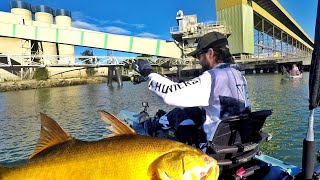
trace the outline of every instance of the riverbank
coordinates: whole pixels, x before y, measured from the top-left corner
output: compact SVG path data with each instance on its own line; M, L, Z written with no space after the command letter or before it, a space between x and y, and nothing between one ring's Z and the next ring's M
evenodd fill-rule
M78 85L91 84L106 83L108 78L104 77L93 77L91 78L80 78L60 79L49 79L45 81L30 80L26 80L13 82L4 82L0 83L0 92L13 91L21 90L34 89L41 88L58 87L71 86Z

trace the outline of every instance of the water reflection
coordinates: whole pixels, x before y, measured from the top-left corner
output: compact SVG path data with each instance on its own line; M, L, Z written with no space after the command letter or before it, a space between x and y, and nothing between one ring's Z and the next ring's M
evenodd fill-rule
M18 160L25 159L30 155L39 136L40 130L39 112L44 112L55 120L68 132L75 138L83 140L92 141L104 138L106 123L100 120L96 110L106 110L115 114L119 113L121 109L138 112L142 110L141 101L148 101L150 106L149 110L150 114L154 114L160 107L166 111L174 108L164 104L160 98L150 92L147 88L147 83L143 83L139 85L134 85L129 82L124 82L123 87L111 86L104 84L85 85L77 86L52 88L0 93L0 162L12 162ZM246 75L248 81L251 101L253 110L273 109L273 113L264 126L264 130L272 134L274 138L269 142L264 144L262 148L263 152L286 161L300 166L300 162L302 150L302 141L304 138L307 127L308 109L308 73L304 73L302 79L290 80L284 80L280 74L270 74ZM315 135L318 145L320 140L319 127L319 121L320 113L316 110L315 117Z
M262 149L266 154L270 154L285 161L293 163L300 166L301 165L302 143L307 129L308 107L308 73L304 73L303 79L284 79L278 75L269 75L247 76L251 98L253 102L253 109L257 110L260 109L273 109L273 114L267 121L264 127L264 130L272 134L273 138L271 141L263 145ZM317 131L316 136L320 134ZM318 113L315 117L319 117ZM320 124L316 122L317 126Z

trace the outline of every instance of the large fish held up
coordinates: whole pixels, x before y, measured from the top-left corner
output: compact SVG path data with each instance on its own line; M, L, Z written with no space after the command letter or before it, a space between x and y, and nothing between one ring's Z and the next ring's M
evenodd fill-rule
M113 132L113 136L108 138L93 142L85 142L73 138L58 125L54 120L40 112L41 124L41 134L34 152L31 156L27 163L16 167L0 167L0 180L10 179L14 180L23 179L94 179L120 180L123 179L127 180L162 179L191 179L218 179L219 173L219 168L216 161L211 157L192 147L182 143L170 140L138 135L135 131L120 120L116 116L104 111L100 111L101 118L110 124L110 128Z

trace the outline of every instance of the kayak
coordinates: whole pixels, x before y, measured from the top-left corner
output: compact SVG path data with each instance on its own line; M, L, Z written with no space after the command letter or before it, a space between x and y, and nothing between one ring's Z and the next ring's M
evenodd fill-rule
M285 162L263 153L260 150L246 162L237 166L231 168L235 169L233 174L227 173L229 177L220 177L226 175L226 173L220 172L220 176L219 179L229 179L231 175L232 179L243 179L241 178L250 179L297 179L297 177L301 175L301 168L289 163ZM147 113L145 110L139 113L123 110L121 110L117 116L121 120L127 124L132 128L139 134L146 135L144 131L142 122L141 121L141 113ZM167 138L177 140L174 136L174 132L170 129L162 132L161 129L157 135L158 137ZM220 167L223 172L224 167Z
M287 78L291 79L302 78L303 76L301 72L299 75L287 75Z

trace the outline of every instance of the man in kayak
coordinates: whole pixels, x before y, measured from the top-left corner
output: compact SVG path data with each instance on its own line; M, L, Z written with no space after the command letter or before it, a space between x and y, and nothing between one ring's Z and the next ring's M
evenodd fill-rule
M299 68L298 68L296 64L293 64L292 67L292 71L291 69L290 75L291 75L295 76L300 74Z
M246 78L241 74L239 66L235 64L232 56L229 50L228 41L224 35L218 32L211 32L201 37L199 40L196 50L186 55L199 59L198 60L203 69L203 74L191 80L185 82L179 83L174 82L163 76L154 72L150 64L145 60L140 59L132 64L133 69L142 75L147 80L149 80L149 89L163 99L165 103L180 107L202 107L206 113L206 117L202 126L205 133L207 142L208 141L212 140L215 131L218 124L222 118L247 112L250 112L250 105L248 95Z

